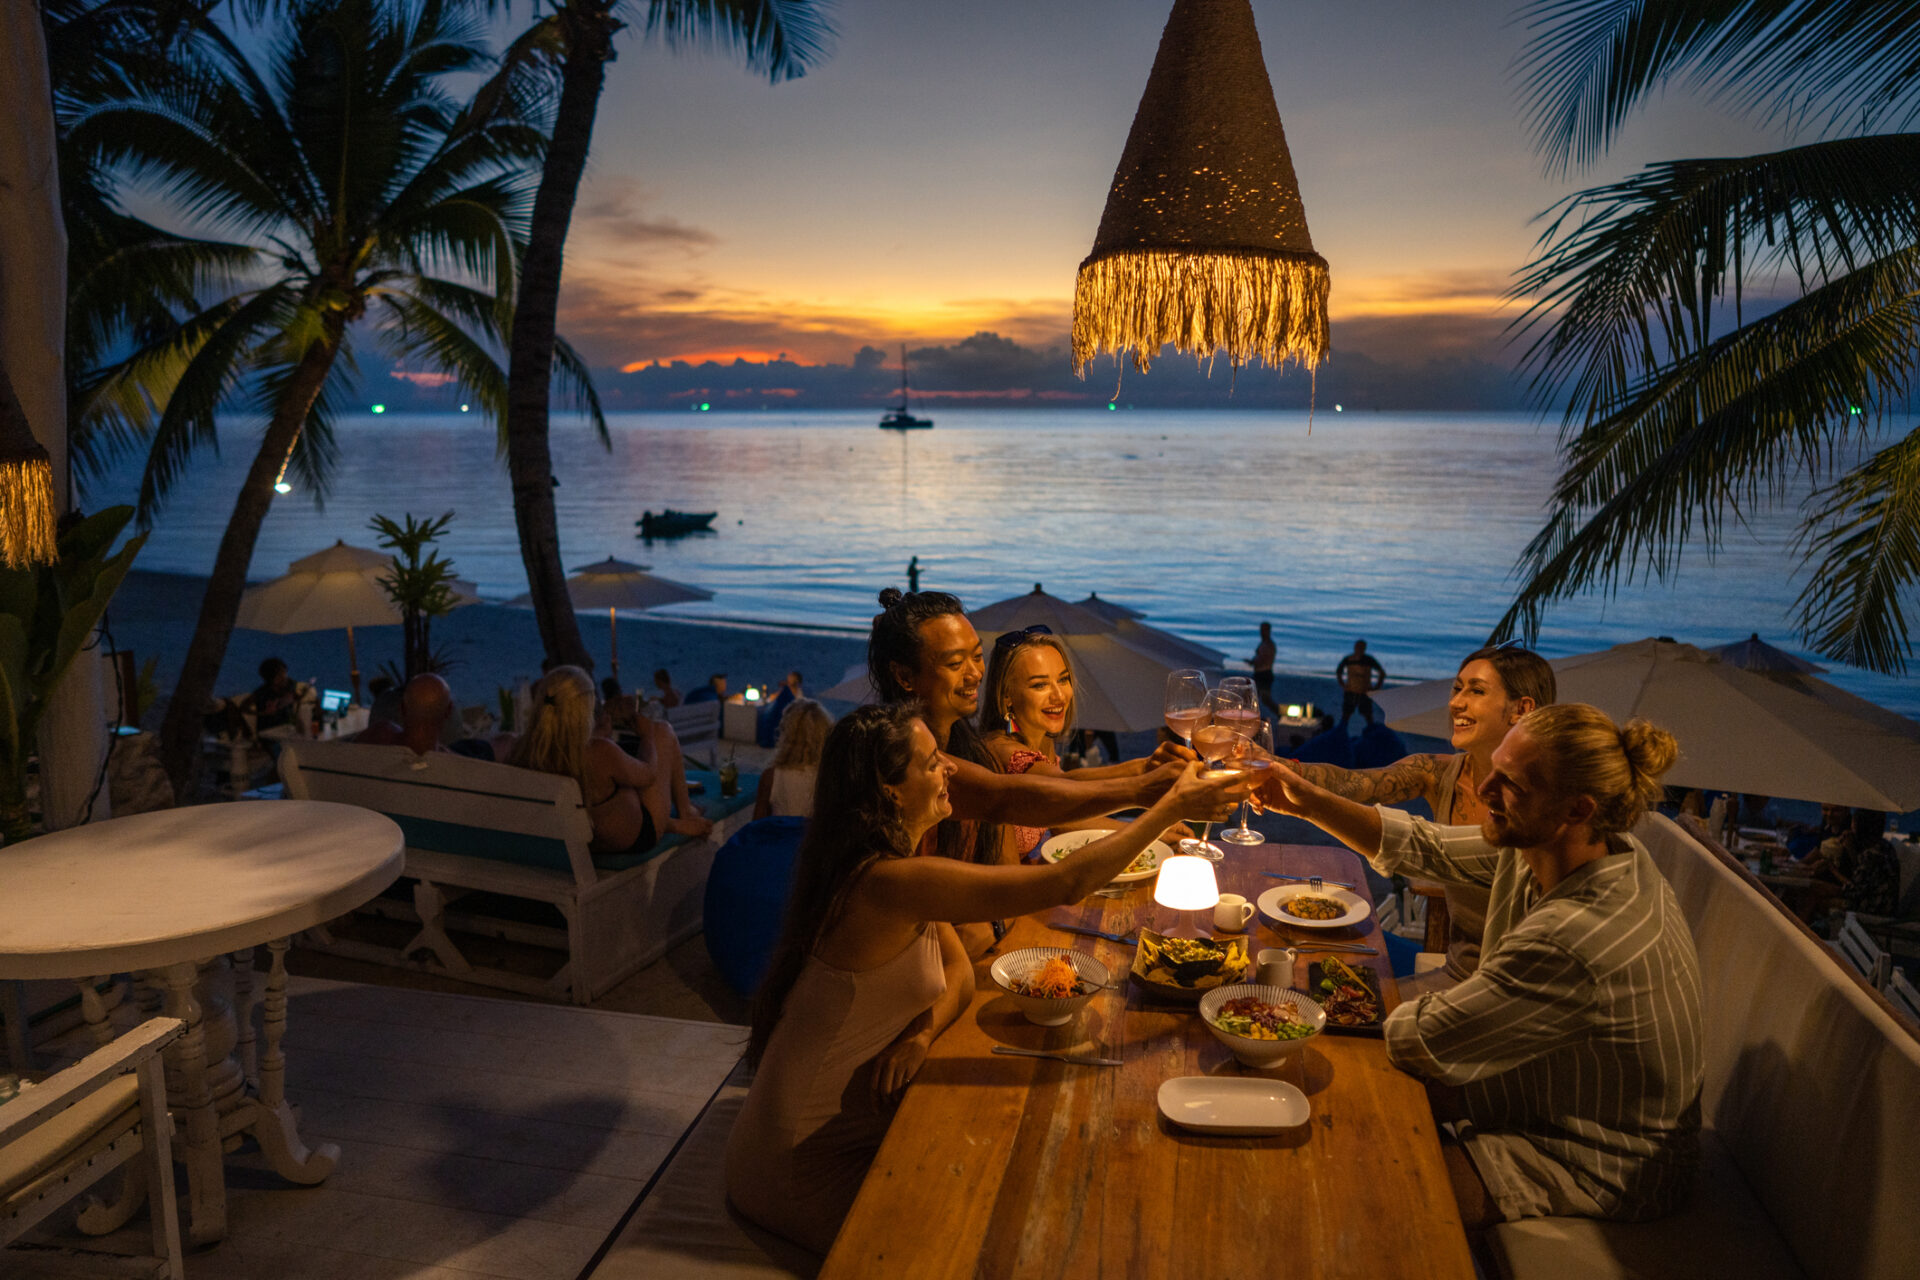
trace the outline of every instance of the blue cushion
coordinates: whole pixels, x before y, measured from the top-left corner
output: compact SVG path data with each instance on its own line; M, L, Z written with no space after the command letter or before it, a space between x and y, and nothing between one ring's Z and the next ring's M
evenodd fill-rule
M1392 973L1396 979L1408 978L1416 972L1416 958L1423 952L1420 942L1383 930L1381 936L1385 943Z
M1303 762L1330 764L1342 768L1353 768L1353 756L1350 739L1344 731L1337 727L1312 737L1298 749L1297 758Z
M405 844L410 848L449 853L567 872L572 871L565 841L559 838L524 835L494 829L403 814L387 813L402 828Z
M750 996L763 978L779 933L790 891L798 849L807 820L797 817L769 817L745 825L718 851L708 878L704 902L705 942L717 972L729 987L742 996Z
M1353 750L1355 766L1362 769L1382 767L1394 763L1409 754L1406 745L1399 735L1383 723L1372 723L1363 729Z

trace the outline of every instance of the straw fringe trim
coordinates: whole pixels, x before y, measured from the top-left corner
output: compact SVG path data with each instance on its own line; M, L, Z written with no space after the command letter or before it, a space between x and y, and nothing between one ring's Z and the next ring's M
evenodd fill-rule
M1223 349L1235 367L1257 356L1274 369L1291 359L1312 370L1325 360L1329 344L1327 305L1330 283L1325 261L1264 253L1211 253L1147 250L1118 253L1081 265L1076 282L1072 339L1074 372L1082 378L1095 355L1132 349L1134 366L1143 373L1165 344L1202 356Z
M43 452L37 457L0 461L0 556L8 569L19 569L34 564L52 563L58 559L52 471L48 457Z

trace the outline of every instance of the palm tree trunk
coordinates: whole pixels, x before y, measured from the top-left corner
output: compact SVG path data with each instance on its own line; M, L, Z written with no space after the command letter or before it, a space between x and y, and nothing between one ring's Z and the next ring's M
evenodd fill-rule
M527 249L523 258L511 336L506 435L515 516L534 612L547 655L591 671L593 664L574 616L560 556L549 444L549 414L552 362L565 242L584 169L614 32L619 28L604 0L574 0L566 6L567 52L562 68L562 87L553 130L533 208Z
M273 501L275 481L334 363L341 341L344 324L328 323L326 336L309 348L287 385L245 480L218 549L197 624L161 729L160 757L178 798L186 802L198 772L203 716L214 689L235 622L257 538Z

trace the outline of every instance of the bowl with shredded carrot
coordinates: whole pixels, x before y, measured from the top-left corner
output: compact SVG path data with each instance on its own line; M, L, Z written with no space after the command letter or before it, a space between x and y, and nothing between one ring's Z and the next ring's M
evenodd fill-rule
M995 959L989 973L995 983L1012 998L1029 1022L1048 1027L1066 1023L1112 980L1106 966L1089 954L1067 948L1033 947L1012 951Z

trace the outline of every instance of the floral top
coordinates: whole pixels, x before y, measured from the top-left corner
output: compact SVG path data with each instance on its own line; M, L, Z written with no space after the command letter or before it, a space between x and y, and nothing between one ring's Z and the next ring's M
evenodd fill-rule
M1008 824L1004 829L1015 853L1022 858L1032 853L1039 845L1047 833L1047 828L1035 828ZM1020 747L1014 749L1004 766L1004 772L1008 774L1024 774L1046 757L1028 748Z

